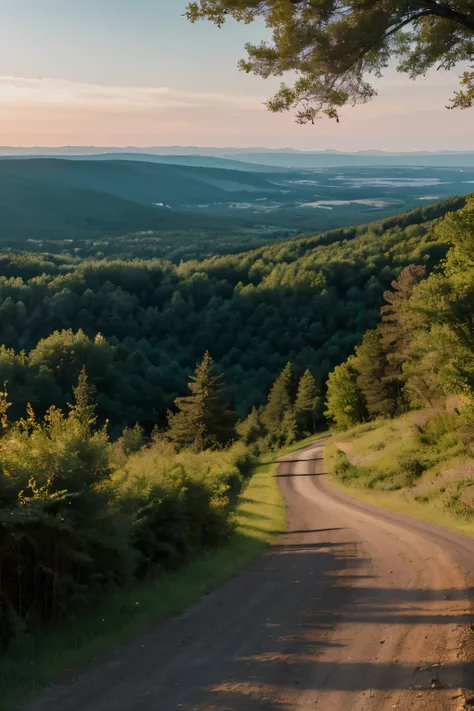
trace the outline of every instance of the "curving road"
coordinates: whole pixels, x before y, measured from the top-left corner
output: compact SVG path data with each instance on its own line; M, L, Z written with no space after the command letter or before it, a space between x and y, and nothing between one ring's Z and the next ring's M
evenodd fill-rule
M288 507L288 531L265 556L181 616L87 670L75 680L49 691L27 711L290 711L456 711L466 706L461 691L474 677L470 658L471 634L468 624L470 610L471 574L474 564L474 540L358 502L334 489L323 473L322 442L285 458L278 469L279 484Z

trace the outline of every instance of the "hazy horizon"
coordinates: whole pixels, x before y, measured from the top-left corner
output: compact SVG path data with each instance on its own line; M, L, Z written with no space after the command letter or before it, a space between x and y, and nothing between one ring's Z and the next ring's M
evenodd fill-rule
M445 155L474 153L474 148L460 149L441 148L434 150L402 150L394 151L375 148L369 148L354 150L341 150L333 148L317 149L302 149L291 146L273 147L262 145L258 146L254 145L237 146L233 145L195 145L177 144L138 146L140 145L98 145L74 144L40 145L0 145L0 153L5 150L16 151L26 154L29 150L34 151L76 151L99 154L104 151L109 152L136 152L142 154L153 152L158 155L173 155L172 150L183 151L183 155L192 155L191 151L211 151L217 155L226 155L248 153L268 152L283 153L287 152L304 153L331 153L352 155L359 154L404 155ZM157 153L159 151L167 151L163 154Z

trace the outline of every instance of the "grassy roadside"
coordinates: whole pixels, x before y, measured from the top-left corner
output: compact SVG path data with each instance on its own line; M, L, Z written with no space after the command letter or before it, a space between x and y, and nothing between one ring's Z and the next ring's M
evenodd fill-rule
M384 420L372 422L332 436L325 448L325 466L334 486L356 498L376 506L408 516L412 518L441 525L457 533L474 537L474 492L472 472L474 465L471 452L466 448L452 424L444 419L443 431L437 421L423 423L423 434L420 438L420 413L405 416L393 421ZM341 448L345 454L339 454Z
M245 490L236 513L237 525L227 544L195 560L181 570L129 589L121 590L85 615L72 620L49 632L34 637L18 636L18 643L0 662L0 695L2 711L9 711L30 696L93 659L104 655L165 619L176 614L208 591L216 587L258 556L286 526L285 508L274 475L277 464L264 456L260 465ZM279 454L290 452L295 447L282 450Z

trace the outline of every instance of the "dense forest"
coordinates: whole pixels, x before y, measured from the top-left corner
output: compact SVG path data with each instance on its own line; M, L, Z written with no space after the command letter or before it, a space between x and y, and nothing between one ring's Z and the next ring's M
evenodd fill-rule
M98 417L101 422L108 420L112 434L138 422L148 430L165 424L165 414L177 396L185 394L187 378L207 348L229 384L230 405L241 418L265 401L271 383L289 360L300 375L309 367L321 388L329 372L352 352L366 330L377 325L384 292L404 267L412 263L422 264L429 273L447 252L447 240L433 229L437 218L463 205L466 198L458 198L365 226L342 229L241 254L173 264L157 260L82 260L65 256L26 253L6 254L0 257L0 382L7 382L12 405L10 416L14 419L22 417L29 402L40 416L53 404L62 407L71 401L73 387L83 366L97 394Z
M379 326L365 333L361 343L345 362L336 367L329 377L327 392L327 413L341 429L379 417L391 417L424 407L434 410L441 404L441 412L449 395L455 397L455 413L466 426L471 423L474 412L474 319L474 199L471 198L463 209L448 215L436 225L434 232L438 239L451 245L446 258L426 279L426 272L422 264L406 266L384 295L385 304L381 308ZM471 427L464 432L465 445L469 443Z

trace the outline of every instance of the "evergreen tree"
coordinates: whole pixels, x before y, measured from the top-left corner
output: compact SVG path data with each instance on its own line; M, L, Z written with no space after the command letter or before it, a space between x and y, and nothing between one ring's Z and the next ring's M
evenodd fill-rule
M235 434L233 414L225 407L225 383L222 375L214 373L214 363L207 350L202 361L196 367L194 375L190 377L188 385L191 395L177 398L174 402L177 412L168 412L168 422L169 426L168 437L180 446L188 446L197 451L227 444Z
M85 434L89 433L91 429L96 423L96 407L94 398L95 394L95 387L89 384L85 367L83 367L79 375L77 385L73 388L74 398L74 404L70 406L70 417L73 417L81 426Z
M364 336L362 343L356 350L358 376L357 383L365 398L368 412L375 417L394 414L397 408L397 389L391 379L386 377L387 371L387 360L380 339L378 330L369 330Z
M412 264L402 270L398 278L392 282L392 290L384 292L384 298L387 304L381 308L381 323L379 327L379 335L381 347L386 359L386 365L384 375L387 391L393 392L395 397L400 399L406 378L403 372L403 365L408 361L413 337L411 325L412 316L408 306L408 302L416 285L423 280L426 275L426 270L424 266Z
M298 436L301 437L305 435L314 433L316 430L317 409L319 404L319 391L315 379L308 368L299 381L297 394L295 404L295 411Z
M296 437L296 420L293 405L293 375L291 362L288 362L274 383L270 391L267 404L263 414L263 421L266 426L271 443L280 446L286 443L290 443L294 441Z

